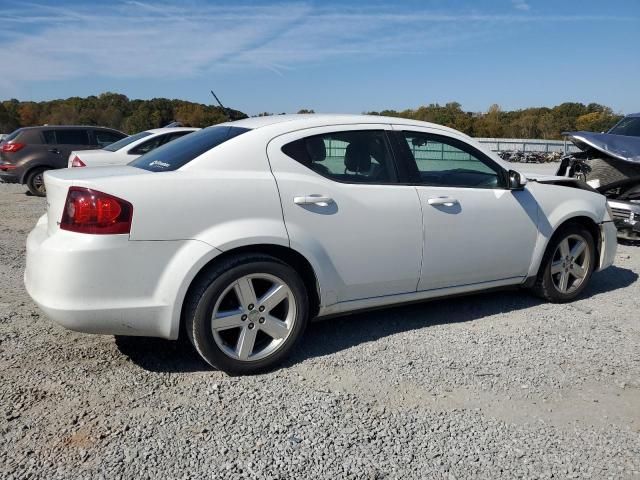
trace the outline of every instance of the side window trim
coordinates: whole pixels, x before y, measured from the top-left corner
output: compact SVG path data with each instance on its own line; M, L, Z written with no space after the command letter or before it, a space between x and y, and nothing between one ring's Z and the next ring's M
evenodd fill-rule
M409 184L419 186L428 186L421 181L419 171L417 165L404 137L404 133L412 133L426 136L434 141L448 144L474 157L479 161L496 172L499 180L498 189L507 189L508 180L504 168L484 153L471 145L463 141L453 137L436 133L410 129L403 125L401 126L394 126L393 134L396 140L396 145L400 150L400 156L403 160L409 176ZM479 188L477 187L457 187L453 186L450 188Z

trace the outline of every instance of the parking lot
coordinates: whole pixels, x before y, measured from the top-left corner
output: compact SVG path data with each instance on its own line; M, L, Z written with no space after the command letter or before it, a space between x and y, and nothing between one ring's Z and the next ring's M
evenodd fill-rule
M503 291L351 315L313 324L301 345L282 369L253 377L231 377L210 369L185 344L154 339L83 335L68 331L48 321L28 297L22 284L26 236L45 209L45 199L27 196L23 186L0 184L0 477L5 478L399 478L640 478L640 246L620 245L614 266L595 275L584 298L567 305L546 304L522 291Z

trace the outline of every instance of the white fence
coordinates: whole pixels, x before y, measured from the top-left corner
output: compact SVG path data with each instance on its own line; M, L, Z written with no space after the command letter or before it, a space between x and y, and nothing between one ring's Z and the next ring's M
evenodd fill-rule
M566 140L523 139L503 138L476 138L475 139L493 151L505 151L507 150L529 152L555 152L572 153L580 151L574 144Z

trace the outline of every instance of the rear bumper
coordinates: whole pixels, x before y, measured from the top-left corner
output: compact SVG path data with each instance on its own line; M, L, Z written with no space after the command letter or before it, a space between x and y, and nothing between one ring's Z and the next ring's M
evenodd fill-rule
M16 168L11 168L7 166L0 165L0 180L6 183L18 183L20 178Z
M148 336L174 339L178 337L181 303L186 289L183 285L196 258L212 248L194 240L168 241L130 241L127 235L88 235L62 231L48 235L46 217L42 217L27 239L27 261L24 279L27 292L44 313L53 321L71 330L88 333L119 335Z
M612 221L602 222L600 226L601 234L601 243L599 265L598 271L602 270L610 266L614 263L617 246L617 229Z

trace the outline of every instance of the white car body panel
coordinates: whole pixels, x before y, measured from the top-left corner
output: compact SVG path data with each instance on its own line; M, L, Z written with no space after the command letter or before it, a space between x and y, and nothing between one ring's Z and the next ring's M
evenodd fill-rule
M320 302L318 316L518 284L536 275L550 236L564 222L577 216L591 219L601 230L600 270L612 264L616 249L615 227L608 216L604 197L592 191L563 187L532 180L521 190L488 189L339 183L323 177L283 154L280 147L289 141L323 131L402 128L423 129L462 140L484 152L505 169L511 167L471 139L451 129L422 122L383 117L332 115L300 115L252 118L228 124L253 129L206 152L175 171L153 172L129 166L63 169L45 173L48 209L28 238L25 284L29 293L48 316L68 328L95 333L157 336L174 340L178 335L183 302L192 280L211 261L235 249L263 245L290 248L305 258L314 270ZM89 187L129 201L134 210L130 235L89 235L61 230L59 226L69 186ZM446 213L426 203L429 198L442 195L455 196L461 205L459 214ZM330 208L297 205L293 196L326 195L334 201Z
M89 150L72 151L68 159L68 168L71 168L74 157L79 157L87 167L125 165L139 157L141 155L131 153L135 148L159 136L177 132L193 132L199 130L198 128L186 127L169 127L167 128L162 128L147 130L150 134L131 143L113 152L105 149Z

